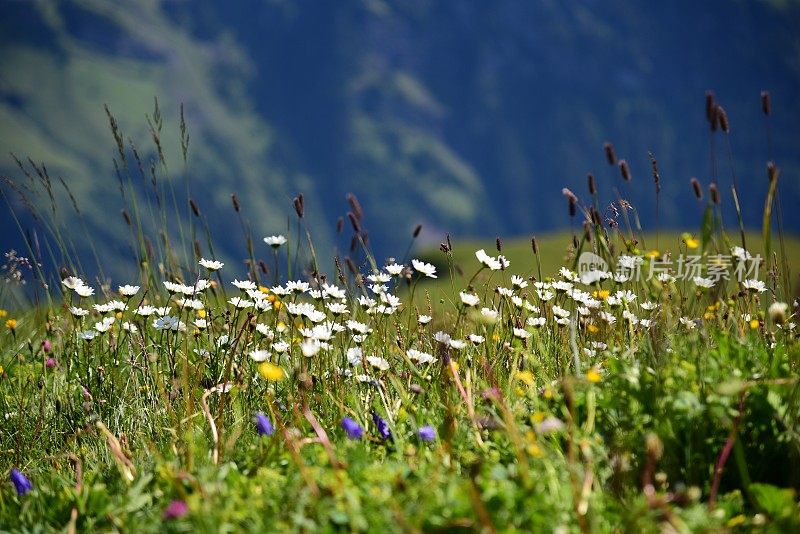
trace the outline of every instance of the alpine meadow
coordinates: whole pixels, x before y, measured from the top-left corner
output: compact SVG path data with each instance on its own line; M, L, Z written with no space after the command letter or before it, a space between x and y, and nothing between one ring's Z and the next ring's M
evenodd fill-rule
M590 79L589 59L629 49L643 71L656 68L621 31L602 24L597 3L474 3L343 1L338 7L306 2L233 3L273 33L221 33L213 46L199 46L218 19L245 25L238 10L184 2L135 2L128 9L90 0L76 3L45 2L0 6L15 13L21 29L0 21L0 148L15 146L0 167L0 532L454 532L657 533L800 532L800 240L797 210L800 158L795 77L772 90L693 90L694 63L676 61L688 74L664 91L692 104L673 123L649 101L623 98L608 115L630 120L634 109L649 109L646 124L631 122L628 141L615 143L585 101L564 107L547 104L566 80L555 76L538 96L524 84L540 64L575 70ZM730 1L742 11L781 42L799 6L791 2ZM501 126L474 113L545 106L564 128L523 139L526 118ZM530 9L551 29L510 43L498 37ZM586 63L537 56L544 42L561 39L584 49ZM731 65L770 65L733 46L752 34L731 32L714 38L731 44ZM270 121L246 97L250 78L269 86ZM616 21L648 33L635 8L615 0L606 9L632 17ZM104 40L107 17L144 39ZM469 57L436 71L414 44L446 57ZM22 34L46 31L61 49L24 45ZM322 53L312 34L335 35L338 63ZM81 47L81 31L121 55L117 58ZM246 56L263 43L274 80ZM527 157L535 143L564 146L554 157ZM164 86L176 89L139 107L141 94ZM491 67L474 79L464 73L478 56ZM574 172L587 144L595 167ZM665 142L634 153L653 131ZM290 83L280 78L304 80L295 108ZM456 29L477 35L469 46L452 37ZM584 38L589 33L615 45L611 52ZM699 124L685 140L674 125ZM521 172L543 160L547 173ZM574 16L579 31L555 23ZM293 43L284 59L278 41ZM637 72L619 75L635 86ZM381 45L360 48L361 37ZM220 56L235 67L217 68ZM747 163L756 153L758 174Z

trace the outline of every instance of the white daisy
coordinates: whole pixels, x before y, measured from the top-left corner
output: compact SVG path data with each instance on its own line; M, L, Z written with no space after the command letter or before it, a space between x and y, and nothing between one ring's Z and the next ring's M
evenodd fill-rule
M746 289L759 292L763 292L767 291L766 284L762 281L753 279L749 279L742 282L742 286Z
M83 280L74 276L70 276L62 280L62 284L67 288L71 290L74 290L78 287L86 286Z
M310 285L306 282L300 281L288 281L286 284L286 289L291 292L300 293L305 293L310 289Z
M500 261L487 254L484 249L481 249L477 251L476 250L475 255L479 262L491 270L499 270L503 267Z
M367 356L367 362L374 367L378 369L383 371L388 370L390 366L388 361L383 358L376 356Z
M119 286L118 289L119 293L123 296L130 297L136 295L140 289L140 286L125 285L123 286Z
M198 263L203 267L211 271L215 271L221 269L224 265L224 263L219 261L213 260L209 260L201 258Z
M460 298L463 304L470 307L476 306L480 303L480 299L476 294L467 293L462 291L460 294Z
M146 317L155 313L156 313L156 308L152 306L148 305L143 305L136 309L134 313L141 316Z
M450 347L456 350L460 350L466 347L467 343L463 340L450 339L449 343L448 343Z
M388 273L394 276L397 276L401 274L404 268L404 266L396 263L392 263L394 264L388 265L385 268Z
M497 287L496 290L500 295L505 297L509 297L509 298L514 296L514 290L510 288L502 287Z
M530 317L526 320L526 324L533 327L541 327L545 325L546 323L546 318L542 317Z
M340 315L349 313L346 304L339 302L330 302L326 304L327 309L334 315Z
M743 248L738 246L734 246L731 250L731 255L740 260L740 261L744 261L749 260L753 258L751 254Z
M356 321L351 320L347 322L347 327L352 331L357 332L361 334L367 334L371 332L371 328L367 325L363 323Z
M420 273L428 277L433 278L437 278L436 274L435 276L436 269L434 265L421 261L417 259L413 259L412 264L415 270Z
M329 297L335 299L344 300L346 297L346 291L338 286L326 284L323 284L323 293Z
M520 328L513 328L513 335L521 339L526 339L531 336L531 333L530 333L524 329Z
M422 364L432 363L438 361L435 357L428 353L424 352L414 349L407 349L407 356L412 360Z
M234 297L229 299L229 303L235 307L241 309L245 309L254 306L254 302L249 300L243 299L239 297Z
M385 284L391 280L390 274L379 272L368 275L367 278L368 280L374 283L381 284Z
M696 276L692 279L696 286L703 288L712 288L715 284L715 280L711 278L705 278L700 276Z
M676 279L674 276L668 273L664 272L658 274L657 279L661 282L666 284L675 281Z
M84 298L94 295L94 289L85 285L81 285L74 288L75 293Z
M89 311L82 308L76 307L75 308L74 306L69 308L70 313L75 316L78 317L83 317L89 314Z
M267 350L261 349L250 351L249 355L252 360L256 362L262 362L268 359L271 353Z
M274 339L274 333L271 328L267 325L261 323L257 323L255 327L256 331L266 337L270 339Z
M524 289L528 286L528 282L523 278L519 276L515 275L512 275L511 279L512 285L520 289Z
M282 235L273 235L263 238L264 242L273 248L277 248L286 243L287 239Z
M237 288L244 291L248 289L257 290L257 285L253 281L247 280L240 281L235 279L235 280L231 282Z
M130 322L126 321L121 324L122 329L131 333L135 333L138 332L138 327L134 324Z
M290 346L288 342L283 341L279 341L272 344L272 349L277 353L282 353L286 352L289 348Z
M112 326L115 321L115 317L107 317L96 323L95 322L94 329L101 333L107 332Z

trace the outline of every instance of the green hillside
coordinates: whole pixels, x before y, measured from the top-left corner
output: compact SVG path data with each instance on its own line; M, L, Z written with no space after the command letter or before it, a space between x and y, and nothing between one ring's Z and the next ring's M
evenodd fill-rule
M497 255L496 240L467 239L451 241L453 246L452 255L453 277L451 277L446 254L437 249L429 249L418 252L419 257L436 265L440 276L436 280L426 279L421 287L429 293L434 304L449 306L454 296L452 287L464 287L481 266L475 256L475 250L484 249L489 255ZM537 235L542 278L555 277L562 266L572 265L575 258L571 234L567 233ZM511 263L506 273L495 272L492 279L497 285L508 284L512 274L539 279L539 265L532 251L530 239L517 238L502 241L502 253ZM643 241L647 247L643 251L657 250L663 254L670 253L675 257L680 254L700 254L699 250L688 251L682 241L682 232L666 231L658 234L646 232ZM786 258L790 270L794 294L800 296L800 242L800 238L791 236L785 239ZM751 232L746 234L748 249L753 255L763 255L763 241L759 234ZM418 293L416 298L419 305L425 305L425 295ZM780 255L777 238L773 238L773 252ZM484 271L476 282L481 283L487 279L488 272ZM767 280L767 272L762 268L759 274L760 279ZM614 246L624 247L624 243L618 238Z

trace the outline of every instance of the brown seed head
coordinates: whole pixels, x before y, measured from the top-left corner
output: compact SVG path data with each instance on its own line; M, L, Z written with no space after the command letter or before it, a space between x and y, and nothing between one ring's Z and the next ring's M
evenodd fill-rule
M303 218L304 214L304 201L302 193L293 199L294 208L299 218Z
M761 101L762 111L766 117L771 114L771 110L770 93L765 90L761 92Z
M719 120L718 107L716 102L714 93L711 91L707 91L705 103L706 107L706 117L710 127L711 132L715 132L719 127Z
M778 174L778 169L775 164L775 163L771 161L767 163L767 167L769 182L771 183L777 180Z
M352 212L348 212L347 215L348 219L350 222L354 232L357 234L361 232L361 227L357 216Z
M350 206L352 211L356 218L360 221L363 217L363 209L354 193L347 193L346 198Z
M719 121L720 129L726 134L730 132L730 126L728 118L726 113L723 107L717 104L716 109L716 115Z
M603 146L607 161L608 161L609 165L614 165L617 163L617 159L613 145L609 142L605 142Z
M711 183L709 187L709 192L711 199L714 204L719 205L720 203L720 198L719 191L715 183Z
M232 192L231 197L231 198L234 209L238 214L241 210L241 206L238 198L236 194Z
M692 177L690 181L695 196L698 200L702 200L703 196L702 186L696 177Z
M631 174L629 166L625 159L620 159L618 163L622 178L626 181L631 181Z
M590 195L594 196L597 192L595 180L595 178L591 172L587 176L588 187Z

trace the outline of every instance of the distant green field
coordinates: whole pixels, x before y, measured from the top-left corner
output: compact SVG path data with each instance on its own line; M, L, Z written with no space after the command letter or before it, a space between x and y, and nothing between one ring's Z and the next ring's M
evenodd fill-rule
M475 255L476 250L484 248L489 255L498 255L495 240L468 239L463 241L453 239L453 262L455 281L451 280L446 255L439 249L420 250L418 257L436 265L440 274L437 280L425 279L425 283L418 288L416 297L419 304L424 303L425 291L429 292L434 307L444 298L452 298L452 281L456 288L463 288L480 267ZM562 265L571 265L572 235L566 232L537 235L542 277L555 276ZM537 261L532 251L530 238L515 238L502 241L502 253L511 263L508 275L513 274L528 277L539 277ZM674 258L687 248L682 245L682 232L673 230L659 233L646 233L640 245L642 251L658 250L662 253L670 252ZM800 285L799 271L800 261L800 238L791 235L785 239L786 256L792 282L793 294L797 295ZM750 232L746 234L747 249L754 255L763 255L763 240L759 232ZM780 246L777 236L773 236L771 250L780 257ZM617 251L625 250L622 240L618 238L613 241ZM739 244L738 234L730 234L729 238L734 245ZM765 280L766 274L762 267L759 278ZM695 249L691 254L699 254L699 249ZM503 276L495 272L498 281Z

